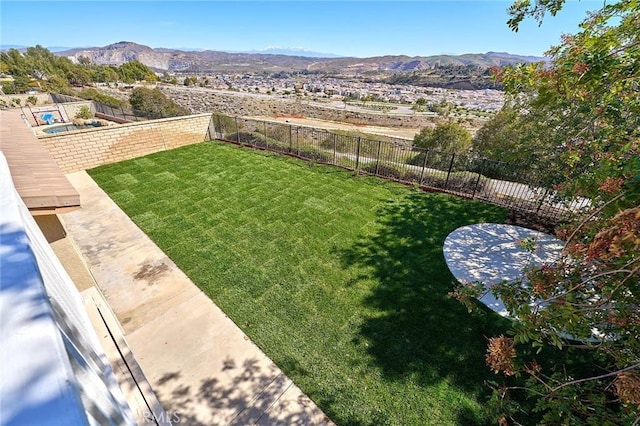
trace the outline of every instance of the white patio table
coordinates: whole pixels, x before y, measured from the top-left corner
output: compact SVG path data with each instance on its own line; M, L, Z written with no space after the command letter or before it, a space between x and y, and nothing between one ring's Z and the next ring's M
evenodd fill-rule
M443 249L446 262L454 277L463 284L467 283L482 282L487 290L478 300L502 316L509 316L504 303L493 295L489 290L491 286L504 281L514 281L523 279L523 271L527 266L549 264L553 263L559 259L564 243L560 240L548 234L522 227L512 225L487 223L464 226L455 230L446 238ZM531 252L526 250L522 243L527 241L533 242L535 249Z

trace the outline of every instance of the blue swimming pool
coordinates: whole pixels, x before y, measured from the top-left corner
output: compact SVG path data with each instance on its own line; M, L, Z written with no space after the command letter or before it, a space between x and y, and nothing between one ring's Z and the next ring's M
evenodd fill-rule
M79 124L81 125L71 123L63 125L56 126L42 130L45 133L50 134L54 134L71 131L89 128L100 127L97 124L93 125Z

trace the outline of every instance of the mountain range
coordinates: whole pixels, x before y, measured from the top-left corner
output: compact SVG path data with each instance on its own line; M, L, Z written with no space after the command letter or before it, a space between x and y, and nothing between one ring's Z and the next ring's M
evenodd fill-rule
M252 53L235 53L207 50L202 51L196 50L186 51L177 49L155 48L131 42L123 41L102 47L78 48L55 52L56 55L65 56L77 61L81 57L87 57L96 65L113 65L117 66L136 59L156 71L163 72L267 72L271 73L284 72L311 72L348 74L371 73L403 73L427 70L445 66L472 66L483 68L533 62L546 61L541 57L515 55L503 52L491 52L480 54L421 56L392 55L366 58L334 57L318 57L308 56L308 52L300 52L296 55L286 54L281 50L275 49Z
M343 56L337 54L312 51L304 48L298 47L286 48L274 46L271 46L263 49L253 50L245 52L235 52L233 53L268 54L272 54L292 56L310 57L317 58L338 58Z

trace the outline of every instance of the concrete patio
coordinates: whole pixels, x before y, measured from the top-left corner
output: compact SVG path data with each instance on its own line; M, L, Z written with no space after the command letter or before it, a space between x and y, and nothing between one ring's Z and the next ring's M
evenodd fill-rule
M71 241L83 258L98 288L121 325L123 336L164 408L171 422L194 425L279 425L316 425L333 424L325 414L210 300L116 205L85 172L77 172L66 176L80 194L83 209L66 214L61 219ZM137 418L152 417L138 412Z

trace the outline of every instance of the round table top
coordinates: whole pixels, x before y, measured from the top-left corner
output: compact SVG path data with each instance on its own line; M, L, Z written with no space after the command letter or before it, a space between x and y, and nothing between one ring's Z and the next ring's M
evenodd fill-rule
M514 281L523 279L523 270L530 265L538 266L553 263L559 259L564 243L560 240L548 234L522 227L512 225L488 223L464 226L455 230L446 238L443 249L446 262L454 277L463 284L467 283L482 282L488 290L478 299L493 310L503 316L507 316L508 312L500 299L494 297L488 289L491 285L506 281ZM521 246L529 240L534 243L534 249L532 253Z

